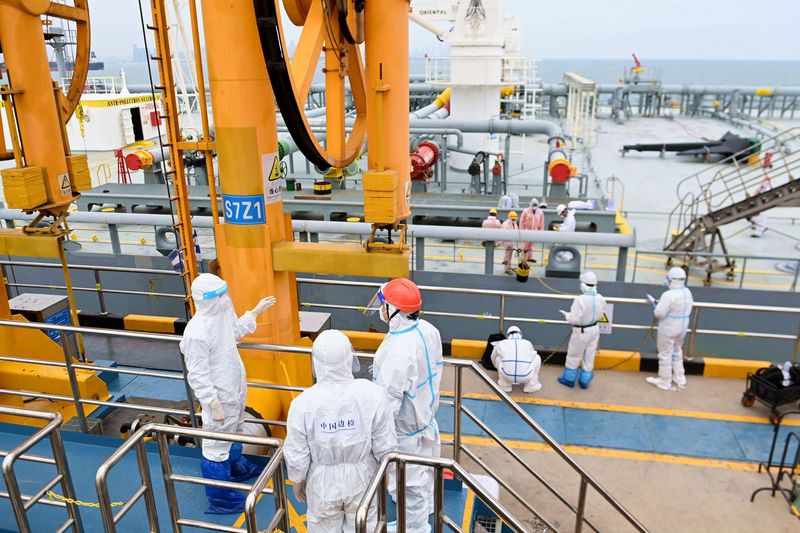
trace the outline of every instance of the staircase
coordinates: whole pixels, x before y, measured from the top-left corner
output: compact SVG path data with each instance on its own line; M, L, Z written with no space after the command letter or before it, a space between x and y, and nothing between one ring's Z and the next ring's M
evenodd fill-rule
M736 262L730 259L720 231L723 226L743 219L747 220L773 207L800 205L800 128L795 127L761 141L761 157L747 159L743 153L737 153L700 172L686 178L679 183L676 191L679 202L670 214L664 250L689 257L691 263L706 269L706 284L710 284L711 276L714 272L726 271L731 279ZM721 261L713 256L718 245L721 249Z

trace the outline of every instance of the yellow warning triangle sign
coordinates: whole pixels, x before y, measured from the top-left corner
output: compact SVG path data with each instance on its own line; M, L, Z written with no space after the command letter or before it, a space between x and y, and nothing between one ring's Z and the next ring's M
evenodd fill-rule
M602 316L598 321L598 323L609 323L609 320L605 312Z
M270 172L269 181L275 181L281 179L281 174L279 158L275 155L273 162L272 167Z
M61 177L61 185L60 185L62 189L66 189L66 188L70 187L70 183L68 174L63 174Z

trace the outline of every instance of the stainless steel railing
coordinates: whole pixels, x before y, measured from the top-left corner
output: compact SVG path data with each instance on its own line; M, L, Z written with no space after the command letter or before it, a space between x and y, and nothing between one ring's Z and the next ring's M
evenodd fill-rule
M800 317L800 308L792 307L766 306L704 302L696 301L688 333L689 347L685 357L693 357L697 335L777 340L792 342L791 352L785 356L795 362L800 354L800 321L796 334L786 334L752 331L699 328L699 318L703 310L732 311L746 313L766 312L784 314L787 318ZM537 317L506 316L506 303L510 298L572 301L575 296L566 294L503 291L499 290L458 288L441 286L418 286L421 292L437 292L462 295L467 294L478 295L485 299L496 297L499 301L499 314L483 313L484 314L429 311L422 312L424 316L435 316L498 321L500 330L504 332L506 322L540 324L567 325L567 321ZM376 282L353 281L306 278L297 278L297 283L355 287L379 288L381 284ZM605 297L607 303L644 306L650 317L652 312L652 306L646 299L613 297ZM365 307L311 302L302 302L302 306L323 309L336 309L363 312ZM651 325L635 324L626 324L614 321L613 327L618 329L647 331L651 329Z
M560 294L490 290L431 286L422 286L422 290L433 292L443 292L453 294L472 294L497 297L500 303L500 315L444 312L427 311L427 316L436 316L498 321L500 330L504 330L506 321L522 323L547 324L566 324L566 321L535 317L510 317L505 315L506 303L509 298L550 299L570 300L572 296ZM740 305L732 304L717 304L709 302L695 302L694 307L696 311L689 332L689 347L687 357L693 356L697 335L706 335L795 341L791 354L786 357L796 361L800 352L800 329L798 335L776 334L737 330L715 330L698 328L698 319L703 309L728 310L746 312L776 312L794 314L800 314L800 309L785 307ZM68 265L72 269L93 271L95 275L96 288L74 287L76 291L97 292L101 313L107 312L103 293L178 298L185 298L180 294L117 290L104 288L99 279L99 273L105 271L113 272L144 273L177 276L173 271L102 266L96 265ZM297 278L298 283L342 286L379 287L379 283L367 282L304 278ZM305 302L303 306L324 309L357 310L362 311L362 307L336 304ZM13 265L27 267L43 267L62 268L59 264L31 262L13 262L0 260L0 268ZM609 303L650 305L643 299L605 297ZM644 331L650 329L649 325L626 324L615 322L614 328ZM8 283L9 286L54 289L56 286ZM797 290L799 270L794 275L791 288ZM781 260L786 258L764 256L757 259ZM647 252L656 255L671 255L664 252ZM690 254L683 255L704 256L709 254ZM637 251L634 261L637 263L639 255Z
M95 481L104 526L107 533L117 532L117 525L140 498L144 498L150 533L159 533L160 527L144 438L155 434L164 481L172 531L180 533L184 527L198 528L218 531L256 533L260 531L273 531L278 528L285 532L289 531L283 464L283 440L272 438L214 432L200 429L150 423L141 428L125 441L97 470ZM172 469L167 437L176 435L269 447L271 460L253 485L175 474ZM246 528L237 528L181 517L179 500L175 488L175 482L217 487L246 492L245 509ZM107 480L111 471L133 448L136 452L141 485L114 514ZM256 507L262 494L273 495L275 512L266 529L258 529ZM267 487L268 481L272 481L272 488Z
M748 272L747 268L748 262L763 261L776 262L790 264L799 262L797 257L777 256L766 256L701 252L669 251L641 251L635 250L634 255L633 275L629 282L635 283L637 274L640 256L670 257L675 262L683 257L685 265L700 260L710 261L716 259L742 260L738 266L734 266L730 272L732 276L729 281L735 281L735 273L739 271L739 281L738 288L743 290L745 278ZM793 273L776 270L774 275L792 279L787 287L787 292L798 292L798 280L800 276L800 268L796 268Z
M467 486L508 526L516 532L525 532L526 528L522 522L514 516L467 472L457 461L449 459L424 457L397 453L390 453L383 457L378 469L362 499L356 514L356 531L360 533L377 533L386 531L387 517L387 486L389 467L393 463L396 467L397 509L397 531L406 531L406 511L405 490L406 466L412 464L432 467L434 471L434 533L441 533L446 525L455 531L462 532L461 528L444 512L444 469L449 469ZM377 505L377 525L374 531L368 531L368 514L377 494L378 498Z
M646 531L637 519L567 454L559 444L503 391L472 361L447 358L444 365L455 369L453 401L443 400L441 404L454 406L454 425L453 440L442 443L452 445L454 461L459 462L462 453L474 461L502 486L510 495L527 509L546 523L546 519L536 511L534 506L488 465L479 459L476 453L464 445L461 433L463 414L474 420L479 420L477 416L463 404L463 370L467 368L534 431L566 462L567 466L579 476L581 481L577 504L573 504L530 466L500 437L481 421L480 424L495 444L506 452L563 504L576 515L576 531L581 531L584 523L594 530L599 531L584 515L587 488L591 487L625 519L639 531ZM24 358L0 356L0 361L9 361L72 368L74 372L70 375L73 397L48 394L34 393L38 397L59 401L73 402L79 415L83 413L83 405L99 405L145 412L195 416L193 412L183 410L129 403L120 403L81 398L74 375L75 369L117 372L184 381L188 401L193 405L191 391L185 376L185 372L172 374L142 370L121 369L45 361ZM91 333L115 337L156 340L178 343L182 337L175 335L157 334L22 322L0 320L0 326ZM311 348L267 344L239 343L240 348L310 355ZM305 389L301 387L253 382L248 382L248 386L289 392L298 392ZM285 422L274 420L246 419L250 422L285 427ZM30 396L33 392L0 389L0 393L21 396ZM358 357L372 358L373 354L357 352ZM86 432L85 418L81 429Z
M624 519L637 531L644 532L648 530L632 514L588 473L526 412L483 371L475 362L459 360L450 362L455 366L453 405L454 411L453 452L455 461L460 462L462 452L488 473L516 500L524 507L548 525L551 529L556 530L544 517L540 515L526 499L507 482L493 473L493 469L470 448L463 443L461 432L462 422L462 413L478 425L489 437L495 443L540 483L575 515L575 533L581 532L584 524L596 531L600 530L584 516L588 487L592 488ZM462 374L466 367L505 404L557 454L580 479L580 483L577 504L574 505L530 466L519 454L471 410L462 403L464 378Z
M97 294L99 309L101 314L109 313L104 296L108 294L178 299L186 300L185 294L150 291L139 291L107 288L102 284L101 273L108 272L131 274L150 274L156 276L179 277L179 273L169 270L138 268L131 268L97 265L85 265L67 264L68 269L78 271L89 271L93 273L95 287L72 286L72 290L78 292L93 292ZM64 267L59 263L0 260L0 269L7 288L24 289L66 290L65 286L46 284L22 283L12 281L6 269L13 271L14 267L33 268L51 268L60 269Z
M108 312L105 295L120 295L180 299L185 299L185 294L179 293L115 289L104 283L100 275L105 272L120 272L170 277L179 275L173 270L117 267L98 265L81 265L71 264L67 266L71 270L94 272L94 286L81 286L73 287L73 291L85 293L96 293L100 312L104 314ZM647 269L639 264L650 255L651 261L661 257L684 258L688 261L696 259L711 259L727 256L720 254L699 252L691 253L664 252L659 250L645 250L635 249L633 256L632 275L620 277L619 272L629 270L621 267L629 263L627 253L620 261L620 254L597 251L586 246L583 250L584 268L591 255L610 255L617 258L617 265L594 265L595 270L617 269L617 281L623 281L623 277L632 283L643 276L641 270L648 274ZM31 289L64 290L66 287L40 283L18 283L15 279L15 268L63 268L60 264L40 262L0 260L0 270L3 274L8 289ZM796 263L798 258L781 255L759 256L751 255L726 255L742 262L730 273L735 276L738 271L738 289L746 288L745 277L754 271L748 271L748 264L758 270L757 262L772 261L788 264ZM793 272L776 270L774 274L776 283L773 288L769 286L766 290L797 292L800 269ZM484 254L484 274L493 275L495 246L492 241L488 241ZM424 249L414 247L411 254L415 259L416 271L426 270L417 263L425 253ZM539 256L538 266L544 269L546 249L542 247L537 249ZM457 261L457 247L454 240L453 245L452 261ZM428 247L450 247L450 245L431 243ZM306 232L300 232L301 240L308 240ZM337 238L327 242L341 242ZM778 285L778 279L787 281Z
M75 494L60 431L62 420L61 414L24 409L8 406L0 406L0 415L40 419L48 422L45 426L26 439L19 445L8 452L0 450L0 457L3 457L2 471L7 491L0 491L0 497L9 498L20 533L31 533L31 527L26 513L35 505L40 504L66 508L69 518L56 530L60 532L71 530L76 533L81 533L83 529L79 510L75 502ZM18 460L54 465L56 469L56 476L49 480L33 495L23 494L20 489L14 466ZM49 439L52 457L28 454L31 449L45 438ZM65 500L41 499L58 485L60 485Z

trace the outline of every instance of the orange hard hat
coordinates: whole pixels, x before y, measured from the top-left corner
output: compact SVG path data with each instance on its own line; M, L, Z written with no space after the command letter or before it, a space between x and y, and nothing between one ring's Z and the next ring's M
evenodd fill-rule
M384 285L379 292L379 298L382 294L382 300L392 305L404 313L409 314L417 312L421 309L422 301L421 294L416 284L407 278L398 278L391 281Z

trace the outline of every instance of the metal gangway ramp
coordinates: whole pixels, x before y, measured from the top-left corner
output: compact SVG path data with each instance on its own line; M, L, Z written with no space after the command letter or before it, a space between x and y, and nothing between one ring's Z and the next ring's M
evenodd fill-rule
M0 415L25 419L39 419L46 423L42 428L25 438L23 442L10 451L0 450L2 460L2 470L6 491L0 491L0 498L9 498L18 529L22 533L29 533L33 531L29 522L27 513L33 506L38 504L66 508L67 518L55 531L60 532L70 531L81 533L83 528L79 510L76 505L75 494L61 435L62 416L57 413L45 412L0 405ZM56 475L45 482L43 486L33 495L22 493L14 466L18 461L23 461L55 466ZM49 440L52 457L30 453L33 448L45 439ZM64 496L62 500L46 499L51 490L60 486Z
M760 141L760 147L763 157L754 161L744 156L753 148L748 148L680 181L676 190L679 202L670 213L664 251L677 252L675 256L685 255L691 258L693 263L706 269L706 283L714 272L727 271L729 277L733 275L735 263L729 256L720 230L723 226L743 219L747 220L767 210L781 206L800 205L800 128L796 127ZM725 259L721 261L711 258L703 259L704 254L713 254L718 245L721 249Z

